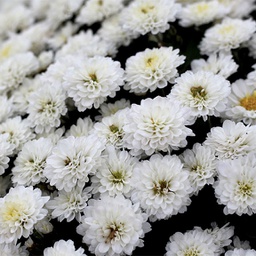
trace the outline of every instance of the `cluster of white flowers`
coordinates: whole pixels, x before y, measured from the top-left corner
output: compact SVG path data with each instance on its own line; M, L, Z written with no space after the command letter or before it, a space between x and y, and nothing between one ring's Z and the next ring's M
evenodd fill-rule
M256 214L256 21L256 4L253 0L45 0L0 0L0 255L29 256L35 250L45 256L67 255L84 256L89 253L99 256L131 255L144 246L146 235L157 222L174 219L179 214L188 215L194 198L204 193L205 189L210 188L221 212L228 219L230 215L249 216ZM242 241L235 234L235 227L227 224L220 228L214 223L210 229L204 229L197 226L185 232L174 230L166 246L166 256L215 256L220 255L231 256L256 255L256 251L250 247L248 240ZM73 231L64 235L58 229L58 225L72 225ZM42 241L52 234L57 236L49 241Z

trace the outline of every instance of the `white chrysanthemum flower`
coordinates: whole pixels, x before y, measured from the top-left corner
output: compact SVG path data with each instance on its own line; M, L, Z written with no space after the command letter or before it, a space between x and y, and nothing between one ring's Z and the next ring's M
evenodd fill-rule
M177 19L179 19L179 24L184 27L195 26L199 26L205 24L207 24L216 20L222 18L229 13L230 9L222 4L216 0L212 0L210 1L199 1L194 3L188 4L182 8L180 12L178 12Z
M0 246L1 256L28 256L29 254L29 253L25 248L20 246L20 244L12 243L0 243Z
M111 196L116 196L114 195L122 194L128 197L132 187L132 180L133 172L134 168L138 161L138 159L130 155L127 151L115 149L113 146L108 146L105 152L105 156L102 165L93 177L91 178L93 190L93 193L107 194Z
M43 254L43 256L72 256L86 256L86 254L84 254L84 249L83 249L80 247L76 250L75 246L73 241L69 239L70 240L64 241L65 240L60 240L54 243L55 244L51 247L48 247L44 249Z
M52 26L56 28L64 21L71 18L79 9L82 5L84 1L82 0L68 1L70 0L56 0L54 1L50 1L49 8L47 9L46 18Z
M150 231L151 228L144 213L142 213L138 205L133 205L129 199L125 199L123 195L119 195L115 197L105 196L98 200L91 199L88 206L85 208L84 215L81 223L77 228L77 233L83 236L83 242L89 246L89 251L97 256L116 256L125 254L127 255L131 255L134 249L139 246L139 247L143 246L143 240L145 233Z
M193 255L202 256L214 256L218 255L216 252L219 248L215 245L213 236L202 230L201 230L193 229L195 230L186 231L185 233L177 232L169 238L169 240L166 246L166 252L165 256L178 256L176 255L183 256Z
M186 127L190 118L190 112L187 108L183 107L177 102L164 97L157 96L155 99L148 98L141 101L140 105L136 104L132 104L131 108L127 112L127 117L126 122L123 128L125 133L124 142L126 147L131 150L132 155L139 155L145 152L146 155L152 155L154 152L161 151L167 152L173 149L178 149L187 145L186 137L194 135L191 129Z
M189 179L189 172L183 168L183 165L180 160L176 155L169 155L163 156L159 154L153 154L149 160L145 160L135 166L132 182L134 189L131 194L131 200L135 203L139 203L141 208L146 212L149 217L150 221L154 221L168 218L179 213L183 213L187 210L187 206L191 203L190 196L192 189Z
M0 36L4 38L7 37L11 33L16 33L21 31L29 27L34 21L33 13L32 13L31 9L20 3L20 4L15 5L15 3L12 8L6 12L4 13L1 12L0 19Z
M217 165L218 179L213 185L215 190L215 195L216 195L218 204L226 205L225 206L223 211L225 215L229 214L236 214L240 216L243 214L253 215L256 211L256 180L255 176L256 160L256 153L251 153L247 155L239 157L235 159L230 159L220 160Z
M227 248L232 249L236 248L239 249L251 249L251 247L249 241L245 240L246 241L241 241L239 237L237 236L233 236L233 245L231 245Z
M129 99L122 98L122 99L116 101L112 103L105 103L101 104L98 111L99 111L102 117L105 117L116 114L119 110L122 110L127 108L130 107L131 104ZM98 120L101 118L97 116L97 117L98 118L94 117Z
M249 40L253 34L256 30L256 22L251 19L244 20L240 19L234 19L227 17L220 22L222 23L218 23L207 29L203 38L200 44L199 43L199 48L202 54L210 55L211 54L222 50L227 51L237 48L243 43Z
M211 223L212 228L207 229L203 230L207 233L208 233L213 236L214 242L214 244L219 248L216 250L216 254L217 252L219 256L220 255L225 252L224 247L229 246L231 243L232 242L231 237L233 237L234 233L234 226L229 226L228 227L229 223L226 224L220 228L219 228L215 222ZM195 227L196 230L200 230L203 231L200 227Z
M196 59L192 60L191 65L191 69L193 72L197 72L201 70L213 72L214 74L218 74L226 78L235 73L238 69L238 64L234 62L233 55L229 52L230 53L222 52L217 52L219 53L214 53L210 55L207 59L208 60L202 59Z
M209 116L220 116L220 113L226 110L227 98L231 91L230 86L230 82L220 75L215 74L211 72L205 71L199 71L195 73L191 71L187 71L175 80L175 84L172 88L169 97L173 97L181 103L181 105L185 106L191 109L191 114L195 118L202 117L205 122Z
M46 39L47 45L49 45L49 47L55 50L58 49L65 44L66 44L69 38L70 37L76 33L78 29L78 25L71 22L67 22L67 24L66 24L58 30L56 32L54 35Z
M255 9L255 1L253 0L246 0L248 1L240 0L235 0L237 1L231 0L218 0L219 2L229 8L230 8L230 11L228 15L229 16L233 18L238 18L243 19L241 18L249 17L250 13L252 13Z
M244 156L251 152L256 152L256 137L255 139L256 128L255 126L245 125L241 122L236 123L230 120L224 120L222 127L213 127L208 134L204 144L210 146L214 150L216 155L218 159L232 159L236 158L240 156Z
M124 84L123 77L124 71L121 67L120 62L116 61L109 57L97 56L91 58L85 59L78 59L76 63L72 67L68 68L67 72L64 76L64 88L66 89L68 96L74 100L76 106L80 112L93 107L99 108L100 104L104 102L108 97L112 97L112 98L116 95L116 91L120 90L120 86Z
M41 138L37 140L32 140L25 143L22 148L14 162L14 166L12 169L12 175L13 173L12 179L13 183L20 185L28 186L32 185L33 186L41 182L45 182L46 178L43 174L43 171L45 167L46 162L46 158L50 155L53 145L51 139Z
M83 24L90 25L96 22L102 21L104 19L118 12L123 8L123 4L124 0L106 0L102 1L96 0L87 0L80 10L79 14L76 18L76 22L80 24Z
M53 84L42 82L42 87L36 91L30 94L28 99L29 103L27 111L28 115L27 119L30 125L30 127L34 128L36 133L48 132L52 129L60 126L61 122L60 118L67 113L67 108L65 102L67 97L65 92L60 84Z
M24 53L29 51L31 46L31 44L30 40L22 36L19 36L15 34L16 35L11 36L8 40L6 40L1 43L0 44L0 61L2 62L15 55L20 53Z
M225 113L223 113L225 117L229 117L228 118L237 122L242 121L246 124L256 124L256 89L255 85L251 84L251 82L247 82L250 80L245 80L239 79L232 84L231 89L231 93L228 98L228 102L227 107Z
M76 122L76 124L71 125L71 127L66 131L65 136L66 137L73 136L75 137L88 136L90 132L93 128L94 123L90 117L89 117L82 118L78 118Z
M216 167L215 150L210 147L196 143L195 142L192 149L187 149L179 156L181 160L184 165L184 169L188 170L190 175L189 176L190 183L193 188L193 194L197 195L200 190L207 184L213 184L216 173Z
M123 11L123 24L124 28L130 31L133 31L134 35L140 34L144 35L150 32L154 34L162 33L169 29L170 25L169 23L175 21L177 14L180 9L180 5L173 0L137 0L131 2Z
M4 133L9 134L8 138L8 142L15 145L14 152L13 151L14 154L21 150L22 146L28 141L34 138L36 136L32 132L30 128L26 119L22 120L20 116L15 116L17 117L10 118L8 119L4 122L0 124L0 134Z
M52 210L51 215L52 218L57 218L61 223L65 218L67 222L73 221L71 220L75 219L80 222L82 212L85 208L87 206L87 202L90 196L88 189L81 190L80 188L73 188L71 191L67 192L63 190L58 191L58 196L57 196L47 202L46 207L51 210Z
M2 134L0 134L0 175L2 175L9 166L10 156L14 155L13 154L14 148L15 150L15 145L11 143L9 137L10 135L6 133Z
M228 250L225 254L224 256L256 256L256 250L252 249L245 249L239 248L241 249L236 248L232 250Z
M87 31L82 31L69 38L66 44L65 44L57 51L55 56L56 60L59 60L60 58L70 54L80 56L94 57L95 56L105 56L113 54L116 50L113 43L112 42L108 42L102 39L99 35L95 34L93 34L92 30L88 29ZM87 42L86 44L83 42Z
M15 115L19 115L23 116L27 114L27 110L29 103L28 99L30 94L38 89L41 85L40 76L38 75L33 78L24 78L22 85L20 85L17 89L13 90L11 95L11 99L13 103L13 110Z
M5 93L17 88L22 84L26 76L30 75L31 74L38 69L39 65L39 63L37 59L33 53L31 52L27 52L25 53L21 53L17 54L14 56L10 57L6 60L0 65L0 71L1 75L0 80L0 91L1 93Z
M0 243L7 243L16 242L19 238L23 237L28 238L32 231L37 221L43 219L47 214L47 210L43 208L45 203L49 200L49 196L42 196L41 190L37 189L33 189L33 186L27 187L22 186L18 186L14 188L11 188L8 194L4 198L0 198Z
M137 94L144 93L149 90L152 92L158 88L162 88L166 87L169 83L173 83L175 79L178 75L177 67L184 63L185 56L179 54L179 50L172 47L159 47L161 48L146 49L145 51L136 53L136 55L130 57L126 60L125 75L125 82L124 89L137 93Z
M123 129L123 128L125 124L125 120L128 109L124 109L119 111L112 115L108 116L102 118L101 121L95 123L91 132L95 134L99 137L104 138L106 141L107 145L112 145L119 149L124 147L124 139L125 133Z
M122 22L123 17L122 13L124 13L121 11L109 17L101 22L101 26L97 31L97 35L98 35L103 39L108 42L109 42L117 47L124 46L129 46L133 39L137 37L134 33L135 32L124 29Z
M71 191L74 187L84 188L85 183L89 181L89 174L95 173L96 169L100 166L100 160L102 151L105 149L105 142L101 140L97 137L93 135L86 137L78 137L76 138L72 136L64 139L61 139L53 149L51 155L47 158L46 162L46 166L44 170L44 174L48 179L51 186L54 185L59 190L63 190L63 189L67 192Z

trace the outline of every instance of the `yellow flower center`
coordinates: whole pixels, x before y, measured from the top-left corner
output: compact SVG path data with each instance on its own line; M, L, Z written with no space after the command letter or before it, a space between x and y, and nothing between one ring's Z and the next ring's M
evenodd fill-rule
M250 197L252 195L253 183L251 182L238 181L237 183L238 185L238 190L240 194L244 196L248 196Z
M11 53L12 47L11 45L7 45L3 47L0 49L0 59L11 57L10 56Z
M196 7L196 9L197 13L201 13L205 12L209 9L209 5L206 3L199 3Z
M14 202L7 202L6 204L6 208L3 214L3 217L4 221L9 221L14 222L19 221L21 220L23 215L24 215L24 208L25 208L23 204Z
M190 90L191 93L194 98L204 99L207 94L205 90L202 86L194 86L196 87L191 87Z
M222 27L221 27L219 31L219 32L221 35L225 35L233 33L235 30L235 29L234 25L226 25Z
M247 95L243 98L240 101L240 105L246 109L247 110L256 110L256 89L251 95Z

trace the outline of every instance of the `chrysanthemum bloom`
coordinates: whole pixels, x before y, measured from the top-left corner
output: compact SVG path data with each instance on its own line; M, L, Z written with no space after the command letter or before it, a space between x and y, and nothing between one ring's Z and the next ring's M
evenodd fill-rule
M75 246L73 241L69 239L70 240L64 241L66 240L60 240L54 243L55 244L51 247L48 247L44 249L43 254L43 256L72 256L86 256L86 254L84 254L84 249L81 248L81 247L76 250Z
M186 127L190 118L190 112L187 108L183 107L177 102L164 97L157 96L157 97L153 99L149 98L142 100L140 105L136 104L132 104L131 109L128 111L126 123L123 128L125 132L125 147L131 150L132 155L139 155L145 152L146 155L151 155L155 152L160 151L168 152L172 149L177 149L181 147L185 147L187 143L186 137L194 135L191 129Z
M215 252L219 253L216 255L220 255L225 252L224 247L228 246L230 245L232 241L231 238L233 237L234 233L234 226L229 226L228 227L229 223L226 224L220 228L219 228L215 222L214 222L212 223L211 224L212 228L210 228L203 230L207 233L208 233L213 236L215 246L216 245L219 249ZM195 227L196 230L199 230L204 231L200 228L202 227Z
M28 100L29 102L28 111L27 109L28 115L27 119L30 125L30 127L34 128L36 133L50 132L50 130L56 128L60 126L61 122L60 118L67 113L67 107L65 101L67 97L65 92L60 84L49 84L42 81L42 87L37 90L30 95Z
M99 108L100 104L104 102L108 97L112 97L112 98L116 95L116 91L120 90L120 86L124 84L123 77L124 71L121 67L120 62L116 61L109 57L96 56L91 58L85 59L78 59L74 66L70 67L67 72L64 76L64 86L67 92L68 96L74 100L76 106L80 112L93 107Z
M240 216L243 214L253 215L256 211L256 179L255 175L256 161L256 153L251 153L245 156L242 156L236 159L232 159L220 160L217 165L218 178L216 182L213 184L215 191L216 198L218 203L225 206L223 210L224 214L236 214Z
M169 238L169 241L166 246L166 252L165 256L178 256L176 255L183 256L191 255L204 256L214 256L219 254L215 253L219 250L219 248L214 242L214 237L206 232L202 230L201 230L193 229L195 230L186 231L185 233L177 232Z
M0 199L0 243L9 243L16 242L19 238L23 237L28 238L32 231L37 221L43 219L47 214L47 210L43 208L45 203L49 200L49 196L42 196L41 190L37 189L33 189L33 187L16 186L15 188L11 188L8 194L4 197Z
M39 65L39 63L37 59L32 52L27 52L25 53L20 53L8 58L8 59L1 63L0 68L1 75L0 80L0 90L1 94L4 93L12 91L14 89L18 88L23 82L26 76L30 75L31 74L38 69Z
M210 55L211 54L223 50L228 51L232 49L238 48L241 44L249 40L253 34L256 30L256 22L250 19L245 20L239 19L234 19L227 17L220 22L222 23L218 23L207 29L203 38L199 46L199 48L202 54Z
M133 186L132 183L133 170L138 161L138 159L130 155L127 151L122 150L117 150L112 146L107 146L104 156L104 160L102 163L102 165L91 179L93 189L93 193L107 194L111 196L114 196L118 194L122 194L128 196Z
M35 225L35 230L41 234L47 234L52 232L54 227L53 228L53 224L50 221L50 217L48 212L48 215L42 219L38 221Z
M78 56L85 56L89 57L100 56L107 56L107 55L115 53L116 49L114 46L114 43L103 40L99 35L95 34L93 34L92 30L88 29L87 31L82 31L69 38L66 44L65 44L56 52L55 59L58 60L62 57L64 57L70 54L75 54ZM87 42L86 44L83 42Z
M153 154L149 160L145 160L135 166L132 182L134 189L131 194L131 200L135 203L139 203L141 208L148 214L150 220L154 221L168 218L179 213L183 213L187 210L187 206L191 203L189 196L192 191L191 185L189 181L189 172L183 168L183 166L179 158L174 155L170 156L170 155L163 156L160 154Z
M77 233L83 236L83 242L89 246L89 251L97 256L116 256L125 254L126 255L132 255L133 250L137 247L143 247L143 240L145 233L151 230L150 224L147 221L146 214L142 213L139 207L135 205L133 205L129 199L125 199L123 195L119 195L115 197L105 196L98 200L91 199L88 206L85 209L81 224L77 228Z
M196 143L195 142L192 149L187 149L179 156L181 160L184 165L184 169L188 170L190 175L189 176L190 183L193 188L193 194L197 195L200 190L207 184L213 184L216 173L216 167L215 150L210 147Z
M12 243L0 243L0 246L1 256L28 256L29 254L29 253L24 247L20 247L20 244Z
M125 124L125 118L128 111L128 109L123 109L112 115L108 116L102 118L101 121L95 123L92 130L91 129L91 133L95 134L99 137L104 138L106 141L107 145L112 145L116 147L117 148L123 148L124 146L124 139L125 133L123 129L123 128Z
M105 143L97 137L93 135L85 137L78 137L76 138L72 136L64 139L61 139L53 149L51 155L47 158L46 162L46 166L43 173L46 176L50 183L50 185L54 185L59 190L64 190L69 193L73 188L77 186L80 188L84 187L85 183L89 181L88 175L94 173L100 164L100 159L102 151L105 149Z
M78 118L76 124L71 125L71 127L66 131L65 136L66 137L72 136L76 137L87 136L92 129L94 124L91 118L90 117L86 117L84 118Z
M231 88L231 92L228 98L228 103L226 109L227 110L223 113L224 117L233 120L237 122L242 121L246 124L256 124L256 91L255 86L248 83L248 80L245 80L239 79L232 84Z
M236 248L232 250L228 250L225 254L224 256L256 256L256 250L252 249L244 249L240 248Z
M210 55L207 59L208 60L202 59L196 59L192 60L191 65L191 69L193 72L197 72L201 70L213 72L214 74L218 74L224 77L224 78L228 78L228 77L236 72L238 68L238 66L235 62L231 53L223 52L217 52L219 53L214 53Z
M98 35L103 39L108 42L115 45L117 48L121 46L129 46L133 39L137 38L140 35L134 35L133 31L125 30L122 24L123 14L122 16L123 11L121 9L121 11L107 18L101 22L101 26L97 31L97 35Z
M233 240L233 244L228 247L231 250L236 248L247 249L251 249L250 242L246 240L242 241L241 241L239 237L235 235L232 240Z
M39 138L41 139L29 141L25 143L14 162L14 166L12 169L12 175L13 173L12 179L13 183L20 185L28 186L32 185L33 186L37 184L46 180L45 176L43 175L43 171L45 167L46 162L46 158L50 155L52 150L53 144L51 140L46 138Z
M15 148L15 145L9 142L9 137L10 135L6 133L2 134L0 134L0 175L2 175L9 166L10 156L12 155Z
M17 153L22 148L23 144L32 139L36 136L33 134L26 119L22 120L20 116L15 116L17 117L10 118L8 119L4 122L0 124L0 134L5 133L9 134L8 138L8 142L15 145L14 149L13 154Z
M179 49L173 50L173 47L162 47L160 48L146 49L145 51L136 53L136 55L130 57L126 60L125 75L125 82L124 89L128 90L137 94L144 93L149 90L152 92L158 88L162 88L166 87L168 83L173 83L175 79L178 75L177 67L184 63L185 56L179 54Z
M154 34L162 33L169 29L170 25L169 22L175 22L178 11L180 11L180 5L173 0L137 0L132 2L123 10L123 20L122 20L124 28L130 31L133 31L134 35L139 34L144 35L150 32Z
M46 207L51 210L52 210L50 214L52 218L58 218L58 221L62 222L65 218L67 222L69 222L76 218L77 221L80 221L82 212L87 205L87 202L90 196L88 189L73 188L71 191L67 192L63 190L58 191L58 196L57 196L47 202Z
M208 134L204 144L210 146L214 150L216 155L218 159L233 159L242 156L246 155L251 152L256 152L256 140L255 135L256 131L256 127L254 126L245 125L241 122L236 123L230 120L224 120L222 127L213 127Z
M179 24L184 27L194 26L192 25L198 26L212 22L216 20L224 17L228 13L230 9L222 4L216 0L212 0L210 1L198 1L198 2L185 5L177 15L177 19L179 20Z
M199 71L195 73L191 71L187 71L175 80L175 84L172 88L171 93L167 96L173 97L180 102L182 106L185 106L191 109L191 115L194 116L194 120L199 117L202 117L205 122L209 116L220 116L220 113L226 110L227 98L231 91L230 86L230 82L223 77L207 71Z
M124 4L123 5L124 0L106 0L102 1L94 0L87 0L80 10L79 14L76 18L76 22L80 24L83 24L90 25L96 22L102 21L103 19L108 17L118 12L123 8Z

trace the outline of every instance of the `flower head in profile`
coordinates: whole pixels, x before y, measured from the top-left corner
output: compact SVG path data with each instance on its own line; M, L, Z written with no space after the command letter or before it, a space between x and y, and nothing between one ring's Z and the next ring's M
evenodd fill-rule
M144 93L149 90L151 92L155 91L158 88L163 88L167 86L169 82L174 82L174 80L178 75L177 67L184 63L185 56L179 54L179 49L174 50L172 47L161 47L159 48L147 49L142 52L139 52L135 55L130 57L126 60L125 77L125 82L124 89L128 90L137 94Z
M38 221L42 219L47 215L47 211L44 207L45 203L49 200L49 196L42 196L41 190L32 187L16 186L18 187L11 188L8 194L4 197L0 199L0 243L9 243L16 242L19 238L23 237L28 238L33 230L34 226Z
M73 99L77 108L80 112L93 107L97 108L109 97L113 97L116 95L116 91L120 90L120 86L124 84L123 77L124 71L121 67L120 62L116 61L109 57L95 56L95 57L84 59L78 59L76 63L72 67L68 68L67 72L64 76L64 86L67 92L68 96Z
M236 123L230 120L225 120L222 125L222 127L213 127L207 135L206 139L204 142L204 144L211 147L215 152L216 157L219 159L234 159L240 156L244 156L251 152L255 152L256 148L256 140L255 136L256 128L255 126L245 125L241 122Z
M138 161L138 159L130 155L127 151L115 149L114 146L107 146L104 155L104 159L102 165L92 178L91 178L93 190L93 193L99 192L101 194L109 194L110 196L114 196L118 194L122 194L128 196L131 191L133 186L132 183L132 178L134 169Z
M145 233L150 231L150 225L147 221L146 215L142 213L139 207L133 204L130 200L125 198L123 195L119 195L112 197L106 195L97 200L93 199L89 200L89 205L85 208L84 215L77 229L77 233L83 236L83 242L87 244L89 248L89 251L97 256L125 255L131 255L135 248L143 246L143 240Z
M173 101L165 97L158 96L153 99L149 98L142 100L140 104L132 104L132 105L127 114L126 122L123 128L125 132L125 147L131 150L132 155L139 155L144 153L151 156L154 152L161 151L167 152L173 149L177 149L181 147L185 147L187 143L186 137L194 135L191 129L185 126L189 124L190 114L187 108L181 106L177 101Z
M255 256L256 254L256 250L252 249L235 248L234 248L233 250L229 250L223 255L226 256Z
M169 96L174 98L180 102L182 106L185 106L191 109L191 114L195 117L193 118L201 117L205 120L207 120L208 116L220 116L220 113L226 110L227 98L230 93L230 84L228 80L221 76L208 71L199 71L195 73L191 71L187 71L175 80L175 85L173 86Z
M192 149L187 149L179 156L181 160L184 165L184 169L188 170L190 175L189 176L190 183L193 188L193 194L197 195L200 190L207 184L213 184L216 173L216 164L215 151L211 147L199 144L200 143L195 143Z
M224 214L236 214L240 216L243 214L253 215L256 211L256 181L255 174L256 162L255 153L250 153L250 154L231 160L232 159L220 160L217 165L218 178L214 185L215 193L217 200L218 204L224 205Z
M72 136L59 140L57 144L53 149L51 155L47 158L46 162L46 166L43 173L46 176L50 183L50 185L54 185L59 190L64 190L69 193L74 187L84 188L85 183L89 181L89 174L95 173L100 164L101 153L105 148L104 142L97 137L93 135L89 136L84 136L76 138Z
M124 28L130 31L133 31L134 34L144 35L150 32L154 34L162 33L169 29L170 25L169 23L175 21L177 14L180 9L180 5L173 0L137 0L132 2L123 10L123 24Z
M227 17L220 22L207 29L203 38L199 46L199 48L202 54L210 55L211 54L222 50L227 51L238 48L241 44L247 41L251 38L253 34L256 30L256 22L251 19L244 20L237 18L233 18Z
M190 194L193 191L189 181L189 172L183 168L183 166L179 158L175 155L171 156L169 155L163 156L159 154L154 154L149 159L137 164L134 169L134 172L132 180L132 184L134 188L132 191L131 198L134 203L139 203L141 208L148 214L150 220L154 221L168 218L179 213L183 213L187 210L187 206L191 203Z
M46 180L46 177L42 174L45 167L47 158L51 153L52 147L53 149L53 144L51 140L46 138L41 138L37 140L32 140L25 143L15 160L14 163L15 166L12 169L12 175L13 173L12 179L13 183L26 186L35 185Z
M64 241L66 240L60 240L54 243L55 244L51 247L49 247L45 248L43 252L43 256L55 256L59 255L64 256L86 256L86 254L84 254L84 249L81 248L81 247L76 250L75 246L73 241L69 239L70 240Z

